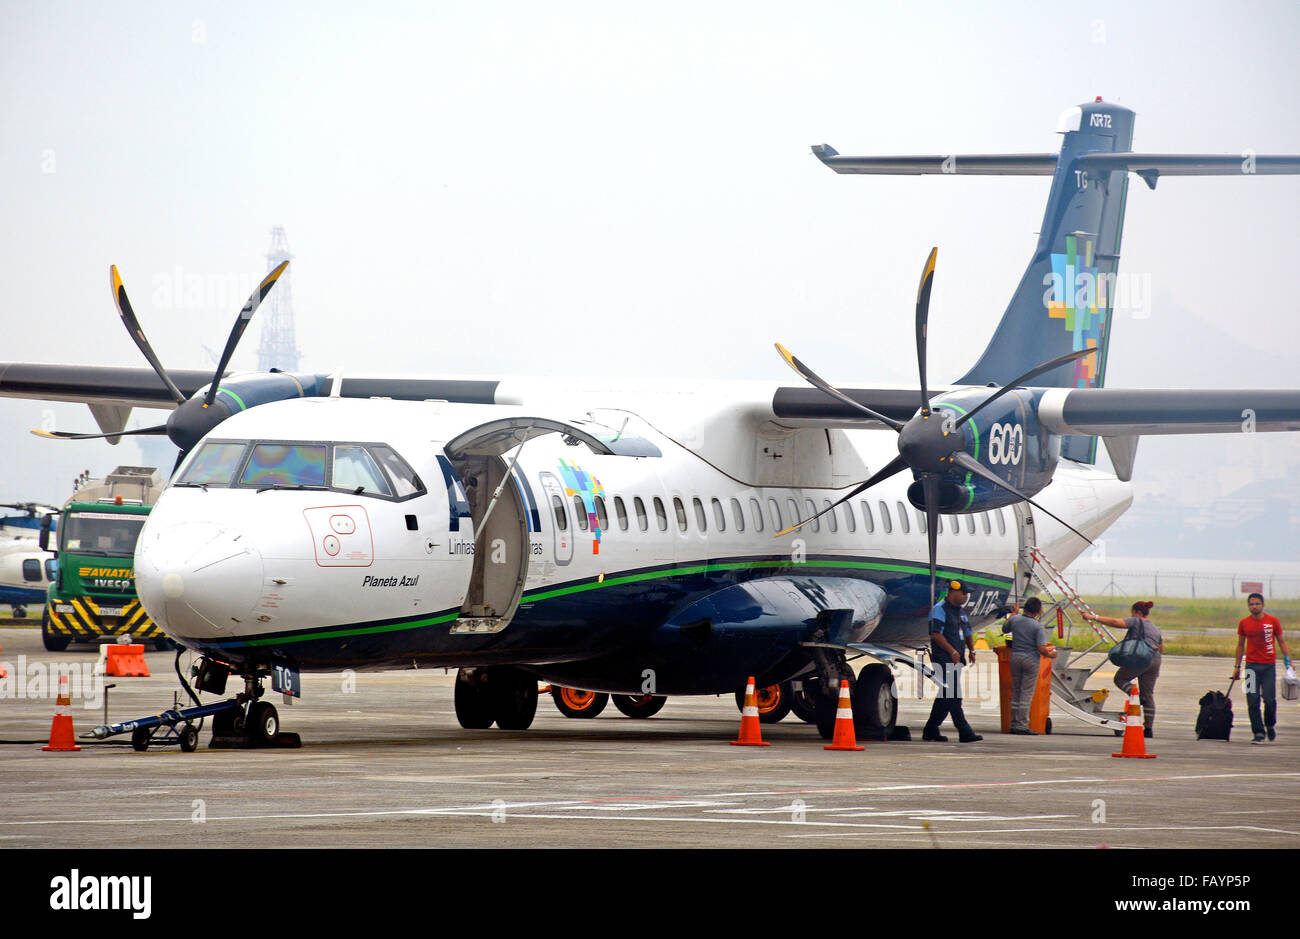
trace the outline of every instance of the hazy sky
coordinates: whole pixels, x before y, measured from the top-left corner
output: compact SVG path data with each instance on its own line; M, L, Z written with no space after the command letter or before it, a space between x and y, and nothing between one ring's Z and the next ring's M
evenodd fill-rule
M1137 110L1135 150L1300 153L1297 4L926 4L660 4L630 13L608 3L384 4L1 2L0 15L0 273L6 291L0 360L144 365L113 311L106 270L117 263L148 335L169 367L205 367L201 344L219 348L244 297L264 271L271 226L285 225L294 254L292 281L304 370L501 375L604 374L792 379L770 345L779 339L831 380L849 385L915 381L911 318L917 277L929 247L940 246L929 339L933 382L961 375L984 346L1026 264L1043 214L1047 178L837 177L809 154L809 145L827 141L844 153L1053 151L1063 109L1099 95ZM1297 386L1294 281L1300 179L1231 177L1130 185L1121 271L1151 277L1151 321L1117 325L1110 386ZM27 435L47 406L0 399L0 498L63 499L75 472L136 459L133 447L51 443ZM96 429L84 406L56 408L59 429ZM1202 323L1237 340L1230 350L1195 341ZM1156 334L1182 338L1178 353L1134 344ZM256 321L234 364L254 366ZM185 278L197 278L211 297L186 297ZM1260 377L1256 355L1281 365Z

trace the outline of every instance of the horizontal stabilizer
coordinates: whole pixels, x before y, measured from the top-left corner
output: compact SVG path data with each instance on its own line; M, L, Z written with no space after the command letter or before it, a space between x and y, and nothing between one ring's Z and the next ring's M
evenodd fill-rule
M924 155L904 156L841 156L829 145L821 144L812 148L814 154L825 164L837 173L854 174L916 175L923 174L1016 175L1052 175L1056 169L1059 156L1055 153L1023 154Z

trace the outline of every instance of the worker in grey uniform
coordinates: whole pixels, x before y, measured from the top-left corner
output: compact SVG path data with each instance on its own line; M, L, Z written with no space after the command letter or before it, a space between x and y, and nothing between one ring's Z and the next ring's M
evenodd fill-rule
M1045 628L1038 618L1043 612L1040 598L1033 597L1026 600L1022 613L1015 607L1003 631L1011 633L1010 667L1012 690L1010 733L1020 735L1037 735L1029 727L1029 711L1036 686L1042 657L1056 658L1057 650L1049 641Z

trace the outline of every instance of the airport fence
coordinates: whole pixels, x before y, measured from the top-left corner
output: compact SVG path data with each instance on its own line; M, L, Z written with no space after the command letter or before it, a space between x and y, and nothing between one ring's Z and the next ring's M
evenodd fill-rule
M1163 570L1159 571L1101 570L1090 567L1072 567L1064 573L1079 593L1090 596L1198 598L1243 598L1252 591L1262 592L1266 598L1300 598L1300 575L1232 573L1227 572L1217 573Z

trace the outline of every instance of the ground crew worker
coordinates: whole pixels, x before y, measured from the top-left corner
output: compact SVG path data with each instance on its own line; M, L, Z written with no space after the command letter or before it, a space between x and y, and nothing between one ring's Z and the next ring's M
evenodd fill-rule
M1270 614L1264 613L1264 596L1259 593L1251 593L1248 598L1249 615L1239 621L1237 645L1232 676L1234 681L1239 677L1241 660L1244 652L1248 674L1245 687L1254 744L1275 741L1276 703L1276 659L1275 644L1281 648L1287 669L1291 667L1289 649L1283 637L1280 621ZM1263 714L1261 718L1261 699L1263 703Z
M960 671L968 656L972 665L975 657L973 637L968 617L963 608L970 594L962 581L954 580L949 583L946 597L932 608L930 619L931 657L934 668L942 683L922 735L922 740L944 742L948 739L939 733L940 724L950 715L963 743L974 742L984 739L971 728L963 712L960 688Z
M1022 614L1015 608L1003 631L1012 633L1010 664L1012 687L1011 722L1010 733L1020 735L1037 735L1028 725L1030 705L1035 691L1041 657L1055 658L1058 650L1049 642L1045 628L1038 618L1042 612L1042 602L1038 597L1031 597L1025 603Z

